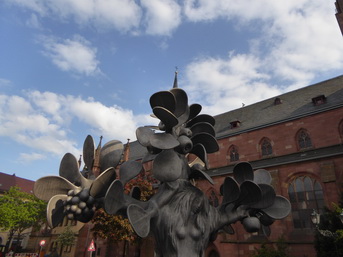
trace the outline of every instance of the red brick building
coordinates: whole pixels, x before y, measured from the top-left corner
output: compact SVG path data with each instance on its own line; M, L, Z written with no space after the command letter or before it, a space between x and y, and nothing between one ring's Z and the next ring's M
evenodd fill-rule
M220 199L219 188L226 176L230 176L234 165L239 162L244 161L250 162L255 170L262 168L268 170L273 178L273 185L277 193L289 199L292 205L292 213L285 219L274 223L271 227L271 236L267 238L258 233L252 234L245 233L240 223L235 226L236 234L232 235L222 233L213 244L209 247L207 256L228 256L232 257L249 256L256 246L264 241L276 242L281 235L289 246L290 254L295 257L315 256L314 242L314 228L310 220L310 215L313 210L322 211L324 206L330 207L332 202L337 203L342 190L343 170L343 76L335 78L247 106L225 113L216 116L216 129L220 150L209 156L209 174L215 181L214 187L206 182L199 182L198 186L203 189L209 197Z

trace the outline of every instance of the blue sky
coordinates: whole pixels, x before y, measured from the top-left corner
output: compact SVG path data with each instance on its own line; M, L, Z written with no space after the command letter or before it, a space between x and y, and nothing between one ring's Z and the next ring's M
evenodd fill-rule
M68 151L79 157L85 137L91 133L97 145L100 136L104 136L103 143L113 139L118 139L125 143L127 138L135 140L135 130L138 126L156 124L150 117L149 97L156 91L171 89L176 65L179 73L179 86L187 91L191 103L200 103L203 107L202 113L217 114L251 104L305 86L341 75L343 66L343 39L336 20L334 1L320 0L293 0L285 1L265 0L245 1L223 0L139 0L2 0L0 7L0 171L33 180L49 174L57 175L61 158Z

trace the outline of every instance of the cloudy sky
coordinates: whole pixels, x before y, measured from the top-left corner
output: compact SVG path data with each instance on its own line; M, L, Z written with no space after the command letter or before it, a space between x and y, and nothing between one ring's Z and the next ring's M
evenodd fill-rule
M0 5L0 171L34 180L49 174L58 174L60 160L67 151L79 158L85 137L91 133L97 145L100 136L104 136L103 143L113 139L118 139L125 143L128 138L135 140L135 129L141 125L156 124L149 117L150 111L149 98L154 92L171 89L176 66L179 72L179 86L187 91L191 103L200 103L203 107L203 113L217 114L272 97L276 95L341 75L343 66L343 39L335 17L334 0L290 0L286 1L264 0L246 1L224 0L60 0L1 0Z

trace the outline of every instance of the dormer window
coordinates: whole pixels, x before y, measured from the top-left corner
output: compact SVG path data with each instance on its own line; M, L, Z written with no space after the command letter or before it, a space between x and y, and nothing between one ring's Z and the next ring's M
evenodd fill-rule
M240 121L239 120L235 120L235 121L230 122L230 127L231 129L235 128L240 127Z
M282 103L282 102L281 98L277 97L274 99L274 105L278 105Z
M326 103L326 99L325 95L319 95L319 96L312 98L312 101L314 105L320 105Z

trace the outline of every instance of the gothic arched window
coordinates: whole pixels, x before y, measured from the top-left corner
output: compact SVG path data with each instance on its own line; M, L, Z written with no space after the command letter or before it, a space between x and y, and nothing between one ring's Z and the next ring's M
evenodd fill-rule
M307 131L303 129L301 129L297 134L297 140L299 149L304 149L312 147L312 142L310 137Z
M264 138L261 142L260 147L261 145L261 152L262 156L267 156L272 155L273 151L271 142L268 138Z
M323 210L324 206L324 198L322 188L320 183L314 179L307 176L300 176L292 181L288 188L288 192L290 201L292 208L292 213L294 228L312 228L312 223L310 217L310 215L314 209L318 211Z
M238 148L234 145L230 147L229 150L229 156L230 162L240 161L239 160L239 155Z

